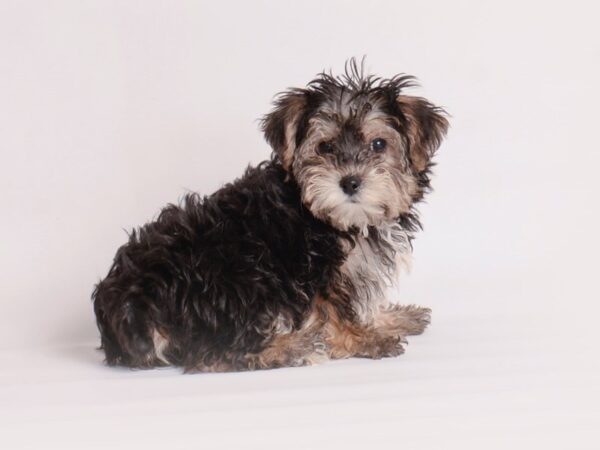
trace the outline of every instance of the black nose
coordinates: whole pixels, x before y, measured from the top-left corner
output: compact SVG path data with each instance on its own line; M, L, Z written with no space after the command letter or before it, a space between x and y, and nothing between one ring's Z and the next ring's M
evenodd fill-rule
M361 183L360 177L355 176L346 176L341 179L340 184L343 190L346 194L351 196L355 194L359 190Z

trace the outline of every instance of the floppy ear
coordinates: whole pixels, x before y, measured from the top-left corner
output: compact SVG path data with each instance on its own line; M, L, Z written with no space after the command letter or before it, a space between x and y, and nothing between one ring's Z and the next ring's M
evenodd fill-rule
M267 141L271 146L281 162L285 170L288 170L293 160L293 156L296 146L296 140L298 127L307 107L307 96L305 92L301 90L292 90L280 95L274 103L274 109L262 119L261 124L262 130Z
M449 125L447 120L445 111L441 108L435 106L423 98L403 95L399 95L396 100L397 104L406 120L406 125L409 142L409 152L413 167L419 173L427 169L431 158L440 145L442 140L446 133Z

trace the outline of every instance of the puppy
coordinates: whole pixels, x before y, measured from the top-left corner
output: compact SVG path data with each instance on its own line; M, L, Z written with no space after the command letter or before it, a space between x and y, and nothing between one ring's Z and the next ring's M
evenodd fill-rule
M413 207L429 189L431 160L449 126L444 111L422 98L404 95L404 89L414 85L414 78L402 74L386 80L366 75L353 59L342 76L321 73L303 89L291 89L277 96L273 110L262 119L262 130L273 151L270 159L246 170L243 176L209 196L187 195L179 206L168 205L155 220L132 232L127 243L118 250L108 274L95 288L92 297L107 364L143 368L170 365L181 366L187 371L225 371L263 369L311 364L334 358L362 357L379 358L402 354L406 335L421 334L430 321L430 309L392 303L386 293L410 255L412 234L420 225Z

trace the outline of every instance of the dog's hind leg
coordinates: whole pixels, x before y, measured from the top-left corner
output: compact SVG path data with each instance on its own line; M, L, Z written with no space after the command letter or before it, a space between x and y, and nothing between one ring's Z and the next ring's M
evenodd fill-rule
M126 354L127 365L140 368L149 368L168 364L164 354L170 344L164 332L161 332L148 304L140 299L133 299L124 301L115 320L115 326L118 330L117 336L122 347Z
M222 351L217 357L208 359L201 357L199 362L187 365L185 371L189 373L202 372L223 372L270 369L285 367L294 367L317 364L328 360L327 350L319 334L308 333L304 330L291 331L293 332L273 336L269 342L262 350L256 352L248 353L238 351Z
M95 306L102 342L102 347L105 351L107 364L112 365L122 365L139 368L149 368L169 364L163 355L168 345L168 341L158 328L147 303L140 298L134 298L112 303L112 308L105 310L107 304L102 305L101 299L97 297Z
M326 347L319 334L308 332L305 330L299 330L291 333L275 336L269 345L259 353L250 355L246 355L247 368L251 370L254 369L265 369L285 367L294 367L319 364L329 359L327 354Z

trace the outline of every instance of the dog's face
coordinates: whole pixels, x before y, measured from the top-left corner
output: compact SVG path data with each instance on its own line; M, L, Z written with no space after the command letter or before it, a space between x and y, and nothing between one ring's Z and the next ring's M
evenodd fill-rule
M432 157L446 131L448 124L442 111L422 98L400 95L401 89L412 85L413 77L400 76L387 80L364 77L354 64L344 76L338 77L322 74L304 89L292 89L280 95L272 112L263 119L263 132L283 166L299 185L303 203L314 216L341 230L347 230L354 227L359 229L393 220L410 210L412 204L421 198L428 185L427 171Z

